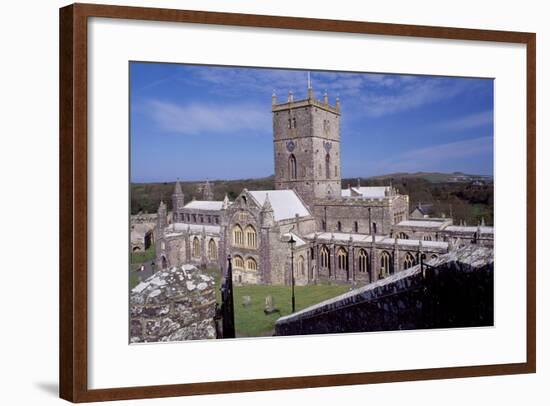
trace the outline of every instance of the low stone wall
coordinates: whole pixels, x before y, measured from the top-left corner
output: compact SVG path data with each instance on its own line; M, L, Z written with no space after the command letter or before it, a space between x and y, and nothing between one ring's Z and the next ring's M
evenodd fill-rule
M144 342L175 341L216 338L216 331L214 319L216 302L215 285L215 280L193 265L183 265L158 272L139 284L131 291L130 302L130 343Z
M293 335L419 329L488 326L493 325L493 300L494 296L493 275L493 250L487 247L469 246L427 262L432 267L425 267L423 272L418 265L384 279L281 318L276 322L275 335Z

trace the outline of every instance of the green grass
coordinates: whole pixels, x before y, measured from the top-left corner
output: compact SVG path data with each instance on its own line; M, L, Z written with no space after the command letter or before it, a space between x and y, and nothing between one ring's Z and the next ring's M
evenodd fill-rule
M290 286L249 285L247 286L237 286L234 290L234 299L236 332L238 336L245 337L265 336L272 335L274 331L275 321L280 317L291 313L291 291ZM349 291L350 287L342 285L310 285L295 287L296 311ZM273 297L274 307L280 310L280 314L276 313L269 315L264 315L265 299L269 294ZM245 308L242 304L243 302L243 296L250 296L251 300L251 304Z
M238 337L248 337L269 336L273 334L276 320L280 317L291 313L291 286L267 285L234 286L234 301L236 332ZM296 307L297 311L330 298L334 297L346 292L350 289L350 285L342 285L325 283L316 285L300 286L295 286ZM221 277L219 269L207 269L207 273L215 278L217 287L216 292L217 301L221 306L221 293L219 288L221 284ZM274 307L280 310L280 314L276 313L269 315L264 315L265 299L270 294L273 298ZM243 296L250 296L251 302L248 307L243 306Z
M140 251L132 252L131 255L131 264L141 264L149 260L154 260L156 255L154 245L151 245L148 249L144 251Z

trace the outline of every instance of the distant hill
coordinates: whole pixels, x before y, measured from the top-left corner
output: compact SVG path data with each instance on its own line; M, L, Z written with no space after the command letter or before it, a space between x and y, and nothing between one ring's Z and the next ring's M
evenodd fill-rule
M492 176L486 175L468 174L460 172L447 173L433 172L422 172L408 173L405 172L401 173L395 173L369 177L363 179L368 180L385 179L383 180L398 179L424 179L430 182L434 183L457 182L469 182L478 180L486 182L492 182Z
M429 203L433 204L436 215L452 215L456 222L465 221L469 224L476 224L483 218L488 225L492 225L493 217L493 179L489 176L465 174L460 172L450 173L424 172L415 173L395 173L371 177L359 178L361 185L366 186L379 186L392 184L401 193L409 195L410 207L411 211L420 203ZM131 213L145 212L155 213L161 200L165 201L171 211L171 198L174 188L175 182L165 182L161 183L131 183ZM234 180L210 180L215 200L222 200L227 192L230 200L234 200L244 188L251 190L265 190L274 189L274 176L269 177ZM185 196L185 202L189 202L194 196L198 200L202 199L202 187L205 182L191 181L187 182L181 181L182 189ZM342 188L357 185L357 178L347 178L342 180Z

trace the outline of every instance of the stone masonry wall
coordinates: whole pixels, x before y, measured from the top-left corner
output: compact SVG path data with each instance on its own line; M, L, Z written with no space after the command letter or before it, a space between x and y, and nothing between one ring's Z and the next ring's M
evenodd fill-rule
M434 268L425 268L423 273L418 265L384 279L281 318L276 322L275 335L295 335L416 329L493 326L493 250L485 247L469 246L442 256L429 262Z
M130 343L144 342L175 341L216 338L216 332L214 319L216 302L214 279L192 265L183 265L158 272L139 284L131 291L130 300Z

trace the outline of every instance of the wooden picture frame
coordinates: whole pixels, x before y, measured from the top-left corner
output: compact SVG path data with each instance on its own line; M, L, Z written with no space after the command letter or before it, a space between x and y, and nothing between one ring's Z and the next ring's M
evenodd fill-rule
M513 374L534 373L536 369L536 157L535 149L536 107L536 37L534 33L513 32L361 22L193 11L84 4L74 4L60 9L60 264L60 397L73 402L82 402L161 397L330 386ZM88 21L91 17L220 25L382 35L525 44L527 49L526 67L527 89L525 104L527 115L527 166L525 170L527 180L526 213L527 230L526 297L526 362L522 363L326 375L179 384L101 389L88 389L88 327L87 323L88 255L87 245L88 179L88 112L88 64Z

